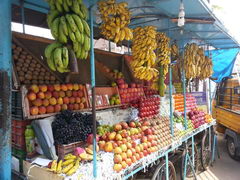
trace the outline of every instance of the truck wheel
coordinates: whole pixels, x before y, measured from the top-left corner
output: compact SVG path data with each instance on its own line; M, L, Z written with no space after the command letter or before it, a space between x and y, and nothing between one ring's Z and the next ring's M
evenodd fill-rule
M238 155L237 157L237 152L238 148L236 148L233 138L232 138L228 136L227 139L227 150L230 157L235 160L240 160L240 158Z

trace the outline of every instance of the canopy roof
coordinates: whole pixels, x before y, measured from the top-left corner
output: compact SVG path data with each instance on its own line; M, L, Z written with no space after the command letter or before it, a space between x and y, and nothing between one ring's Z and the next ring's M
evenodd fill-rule
M130 26L132 28L139 26L153 25L157 27L159 31L166 32L167 34L172 40L176 40L181 42L181 44L186 43L190 41L198 41L199 44L212 46L216 48L234 48L239 47L239 43L235 39L229 35L228 31L225 29L223 24L214 15L210 9L208 2L205 0L184 0L185 15L186 23L182 29L178 27L176 22L178 17L180 2L180 0L124 0L129 3L129 7L132 13L132 18ZM26 24L44 27L47 27L45 20L49 7L45 0L25 0L23 4L25 8L25 22ZM19 7L13 5L13 21L21 22L21 15ZM98 29L98 25L95 21L96 30L94 36L96 38L100 38L101 36ZM12 0L13 4L20 5L18 0ZM96 0L95 1L94 11L96 15L97 9ZM84 2L88 7L90 0L84 0ZM120 0L116 1L120 3Z

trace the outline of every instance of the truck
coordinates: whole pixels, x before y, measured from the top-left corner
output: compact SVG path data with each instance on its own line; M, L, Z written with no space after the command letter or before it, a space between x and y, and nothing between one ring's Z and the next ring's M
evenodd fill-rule
M223 133L226 140L227 151L228 151L229 156L235 160L240 160L240 81L239 76L234 75L229 78L224 78L221 82L217 84L215 94L215 98L213 101L213 117L216 119L217 123L217 128L218 132Z

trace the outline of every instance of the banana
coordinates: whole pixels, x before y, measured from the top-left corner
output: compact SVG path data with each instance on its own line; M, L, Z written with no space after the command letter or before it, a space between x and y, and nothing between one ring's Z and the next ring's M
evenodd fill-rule
M76 54L76 58L78 59L81 59L81 56L83 48L79 47L79 48L76 52L75 50Z
M78 2L78 0L73 0L72 9L75 14L79 14L80 12L80 6Z
M77 28L77 27L71 15L70 14L66 14L65 16L70 27L73 32L76 32Z
M66 173L74 166L74 162L71 163L62 169L62 173Z
M82 41L81 38L81 34L77 28L77 31L75 33L76 41L80 43Z
M58 35L59 33L58 38L59 42L63 43L67 43L67 37L64 33L63 30L64 32L63 24L60 23L59 28Z
M58 4L63 4L63 0L55 0L55 2L60 3Z
M81 33L81 43L80 41L81 45L83 45L85 41L85 37L86 39L87 37L88 36L83 33Z
M52 53L52 52L55 48L62 47L62 44L57 42L55 42L51 44L46 47L44 53L46 58L50 58L50 57Z
M85 51L89 51L90 49L90 38L85 36L84 43L84 49Z
M74 52L78 52L79 48L80 50L79 44L81 44L77 42L73 42L73 48Z
M72 158L73 159L69 159L63 162L62 165L63 166L67 166L75 161L75 157L74 159Z
M60 18L58 17L54 19L53 24L52 22L50 29L51 27L51 32L54 38L57 39L58 37L58 29L60 21Z
M49 14L48 12L47 18L47 22L49 29L51 27L51 23L52 24L54 19L59 16L59 12L56 10L51 10Z
M69 72L71 71L67 68L61 67L56 67L57 71L61 73Z
M88 14L88 10L84 4L81 4L80 7L80 11L81 11L83 15L85 20L88 20L89 19Z
M62 56L62 48L56 48L53 53L54 53L54 63L56 68L61 67L63 67Z
M65 16L61 16L60 21L61 26L62 24L63 31L66 36L68 36L68 31L67 24Z
M70 10L70 9L66 0L63 0L63 8L65 12L69 12Z
M66 0L68 6L71 7L73 3L73 1L71 0Z
M82 21L85 33L89 36L87 37L90 37L90 29L88 24L83 18Z
M72 14L72 16L74 20L74 21L76 24L80 32L83 33L84 31L84 29L81 18L77 15L76 14Z
M72 159L76 159L77 157L74 155L70 153L64 156L64 160Z
M69 36L72 42L77 42L74 32L72 32L71 28L69 24L70 23L67 24Z
M63 47L62 50L62 55L63 59L62 57L63 61L62 59L63 65L64 66L62 67L67 68L69 63L69 58L68 51L67 47Z
M63 8L61 4L57 1L56 0L55 4L57 11L60 11L58 12L63 13Z
M56 172L57 168L57 160L53 160L52 163L50 171L51 169L51 171Z
M79 167L79 165L80 159L78 159L75 163L75 165L65 174L69 176L75 173Z
M49 67L52 71L56 71L55 64L54 63L54 59L52 55L50 58L47 58L47 63Z
M62 169L62 160L60 160L57 165L56 173L57 172L59 175L61 173Z

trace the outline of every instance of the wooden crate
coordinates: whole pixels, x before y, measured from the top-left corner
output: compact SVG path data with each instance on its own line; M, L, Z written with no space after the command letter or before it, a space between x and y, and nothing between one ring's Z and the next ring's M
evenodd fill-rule
M52 113L37 115L31 115L30 110L30 103L27 97L28 90L26 86L23 86L21 87L22 99L23 115L24 119L40 119L56 115L58 113ZM86 87L85 85L83 89L84 96L86 100L85 104L84 104L86 108L79 110L74 110L74 112L85 112L90 111L89 106L90 108L88 96L87 94Z
M37 64L41 65L41 68L44 68L46 72L50 73L50 75L55 77L55 82L59 82L62 83L63 81L57 74L50 70L46 64L44 62L46 61L43 61L38 58L26 47L19 41L16 35L17 34L13 34L13 44L14 44L22 48L24 52L25 52L33 58L37 63ZM15 89L19 89L22 85L26 85L22 83L21 84L19 77L20 77L17 71L16 65L15 63L20 59L18 55L18 57L16 57L13 55L12 63L13 65L13 88ZM27 36L29 35L24 35ZM25 40L25 37L24 38Z
M78 142L77 142L65 145L57 145L56 150L57 150L57 154L60 159L63 159L66 154L73 153L75 149L75 148L79 147L83 147L85 144L84 142L80 141Z

